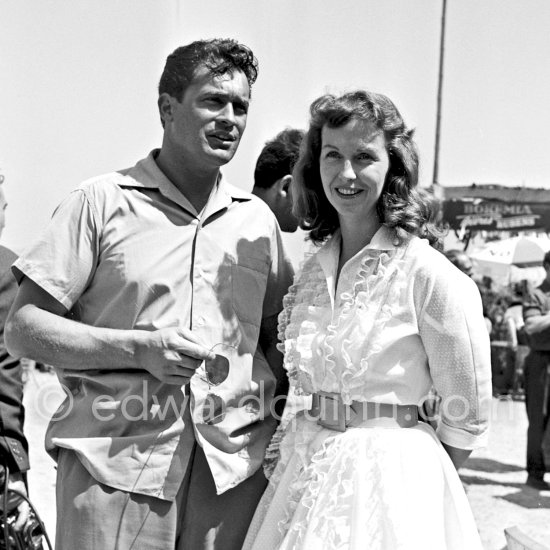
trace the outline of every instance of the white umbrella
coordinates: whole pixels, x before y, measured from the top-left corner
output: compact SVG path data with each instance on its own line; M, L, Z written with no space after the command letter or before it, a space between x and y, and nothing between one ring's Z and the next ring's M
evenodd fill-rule
M550 250L550 238L545 236L521 237L516 237L489 242L469 255L475 263L478 272L502 283L507 283L515 280L528 279L536 282L545 276L541 266L545 253Z

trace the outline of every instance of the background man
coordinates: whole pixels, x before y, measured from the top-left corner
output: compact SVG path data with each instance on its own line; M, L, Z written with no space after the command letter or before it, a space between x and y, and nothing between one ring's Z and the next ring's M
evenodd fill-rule
M523 306L524 328L530 349L524 363L524 385L528 420L527 443L527 485L540 490L550 490L550 484L544 481L544 476L547 470L544 459L542 448L544 432L548 423L550 408L550 399L548 369L550 362L550 251L543 258L543 266L546 272L546 277L542 284L525 298Z
M25 472L29 469L28 448L28 443L23 431L24 416L23 397L22 368L20 361L9 355L4 344L4 326L10 308L17 292L17 284L10 270L10 266L17 258L16 254L0 244L0 481L0 490L7 481L8 487L26 495ZM0 237L5 225L5 214L7 206L3 188L4 175L0 175ZM27 502L18 505L18 517L14 526L18 530L24 526L29 516L29 508ZM5 479L6 465L10 475ZM0 533L1 540L4 533Z
M266 143L257 160L254 175L254 186L252 192L267 203L275 215L282 231L287 232L295 232L299 223L292 213L292 199L290 189L290 185L292 181L292 170L298 158L300 146L305 132L298 129L288 128L281 132L274 138Z
M468 276L473 278L474 272L473 264L467 253L461 250L456 249L452 249L444 252L445 256L460 270ZM492 322L489 316L488 304L492 298L489 294L490 289L483 286L478 280L474 279L475 281L481 296L483 308L483 313L486 326L490 335L492 331Z
M240 549L249 522L266 483L260 465L276 423L271 413L274 395L285 392L286 376L276 344L276 318L293 273L281 247L281 235L275 219L263 202L226 183L219 169L233 158L246 125L251 87L257 77L257 60L248 48L232 40L196 41L170 54L160 81L158 105L164 131L162 146L132 168L86 181L59 206L45 235L13 266L21 286L7 326L7 345L13 353L53 365L68 393L46 434L46 446L57 459L58 550L117 548Z
M445 256L459 269L471 278L473 275L473 265L471 260L469 256L463 251L456 249L452 249L445 252Z

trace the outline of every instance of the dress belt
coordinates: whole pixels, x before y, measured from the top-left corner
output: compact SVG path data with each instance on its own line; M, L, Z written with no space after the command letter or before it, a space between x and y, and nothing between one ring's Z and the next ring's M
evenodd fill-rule
M326 428L343 432L350 427L357 427L363 425L409 428L418 425L418 409L416 405L402 405L385 403L353 401L350 405L345 405L339 393L321 391L313 394L310 414L317 418L318 424Z

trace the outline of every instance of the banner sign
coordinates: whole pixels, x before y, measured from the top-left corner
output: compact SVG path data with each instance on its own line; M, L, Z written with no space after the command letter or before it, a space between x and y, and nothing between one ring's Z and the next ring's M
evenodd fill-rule
M449 224L452 229L465 231L466 230L507 231L530 230L544 230L550 233L550 203L537 203L507 202L479 199L453 199L443 201L443 219Z

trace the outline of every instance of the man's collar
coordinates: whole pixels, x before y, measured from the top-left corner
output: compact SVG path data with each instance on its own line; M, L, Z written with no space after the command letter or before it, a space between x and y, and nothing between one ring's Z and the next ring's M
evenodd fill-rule
M212 191L200 217L203 220L207 220L209 217L217 212L229 207L233 201L244 201L251 200L252 195L237 188L227 182L221 173L218 180Z
M140 160L134 167L120 172L123 176L128 176L122 185L129 187L142 188L157 189L165 196L197 216L199 216L195 209L188 200L166 176L160 169L155 161L160 149L154 149L145 159ZM228 206L234 200L242 201L251 199L251 195L228 183L220 172L217 182L212 192L204 211L208 211L209 215L222 208Z
M121 183L122 186L129 187L140 188L159 189L162 184L173 185L159 168L155 161L155 158L159 151L157 148L149 153L147 157L137 162L135 166L119 171L120 174L125 177L125 181Z

